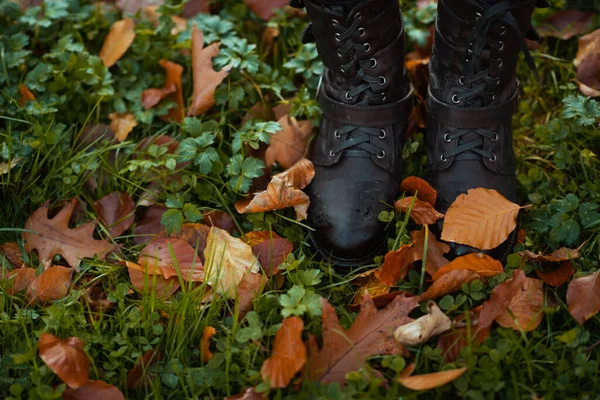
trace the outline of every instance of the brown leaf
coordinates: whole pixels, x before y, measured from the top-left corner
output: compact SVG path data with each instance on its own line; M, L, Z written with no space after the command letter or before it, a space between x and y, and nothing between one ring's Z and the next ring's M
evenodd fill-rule
M103 45L100 51L99 56L107 68L109 68L115 64L125 53L133 42L135 37L134 22L131 18L125 18L124 19L116 22L112 25L109 32L105 38Z
M261 375L264 381L268 383L271 388L285 388L290 382L293 377L304 367L307 357L307 350L302 338L302 333L304 326L302 319L298 317L293 316L284 319L281 326L277 332L274 341L272 354L269 358L265 360L261 368Z
M245 234L245 240L250 246L254 246L259 244L265 241L281 238L278 234L272 231L252 231Z
M542 322L543 316L542 310L544 305L543 282L537 279L525 278L522 285L512 297L505 311L496 317L496 322L500 325L507 328L511 327L516 330L532 331Z
M439 269L432 277L434 281L438 279L443 275L453 270L469 270L475 272L482 277L491 277L504 272L502 263L496 260L484 253L470 253L463 256L456 257L453 261Z
M569 311L575 320L580 324L582 324L596 314L600 309L600 270L589 275L573 279L568 286L566 299Z
M58 214L51 219L48 218L49 201L45 203L32 214L25 223L26 232L21 233L25 243L25 251L30 252L37 249L40 261L48 268L54 256L59 254L68 262L70 266L78 268L82 259L96 256L100 259L104 259L105 255L114 249L114 245L107 240L97 240L93 238L93 232L96 226L96 222L87 222L72 229L67 226L76 203L76 199L72 199L64 205Z
M432 284L420 297L420 301L438 298L457 291L461 289L462 284L470 282L476 279L481 279L480 275L472 271L465 269L455 269L457 270L452 270L442 275L436 280Z
M288 255L293 252L294 247L293 243L286 239L282 238L274 238L265 240L258 244L252 246L252 250L257 257L267 278L280 272L278 268L287 258Z
M440 334L450 329L452 322L440 309L435 302L429 300L428 305L429 313L420 317L413 321L399 327L394 332L394 338L403 345L408 346L412 346L419 345L426 342L432 337Z
M246 388L245 388L239 393L238 394L226 397L222 400L267 400L267 399L263 394L256 392L254 387L248 387Z
M253 308L253 302L262 292L267 282L267 278L261 273L256 273L248 272L243 277L236 289L237 296L239 301L239 317L242 318Z
M406 275L409 267L413 261L412 248L412 244L402 244L398 250L389 251L384 258L384 262L381 267L376 270L374 274L385 286L392 286L397 282L403 279Z
M182 86L181 82L183 69L181 65L175 63L167 60L161 59L158 64L166 70L166 76L163 88L158 89L154 88L142 91L142 105L147 109L151 108L168 96L176 103L176 106L170 109L167 115L162 118L168 121L179 122L183 121L184 111L184 104Z
M313 163L309 160L305 158L303 158L298 161L291 167L283 172L276 175L275 176L281 179L295 188L301 190L305 188L310 184L313 179L315 175L315 171Z
M409 389L417 391L433 389L434 388L440 387L460 377L463 373L467 371L466 367L462 368L454 369L434 373L398 378L398 382Z
M428 182L418 177L414 176L410 176L403 180L400 186L400 190L408 194L412 195L416 194L418 199L428 203L433 207L435 207L437 196L437 192L434 188L430 186Z
M286 169L291 167L305 156L307 149L307 145L308 141L312 135L312 124L310 120L300 121L286 115L277 120L282 129L271 136L269 145L265 154L265 162L267 167L271 167L277 161L281 167Z
M21 256L21 250L16 242L6 242L0 246L0 255L2 255L15 267L20 267L23 263Z
M150 349L140 356L133 368L127 373L127 387L131 389L137 389L145 387L150 383L150 378L148 375L148 369L154 364L161 359L161 354L159 350Z
M112 113L108 115L111 121L110 128L115 134L115 138L118 142L122 142L127 139L129 134L137 124L133 114L131 113Z
M162 215L166 212L166 208L159 206L149 206L147 209L142 218L137 221L133 228L134 237L133 239L136 245L146 243L155 238L160 233L163 228L161 223Z
M478 249L487 250L497 247L507 239L509 235L516 227L516 219L521 206L511 202L495 190L480 188L468 190L468 194L460 194L446 213L444 221L441 239L448 242L454 242L467 245Z
M191 18L201 13L206 13L206 14L210 13L210 0L189 0L184 6L182 14L185 18Z
M235 223L231 215L225 212L218 210L209 210L203 212L203 223L209 226L215 226L226 231L231 234L233 233L236 228Z
M376 275L379 269L374 270L372 269L357 275L352 283L359 286L354 297L353 298L352 303L347 306L349 309L358 311L365 295L369 295L372 299L378 309L383 307L391 302L395 296L390 298L386 304L382 306L378 304L381 297L388 295L391 289L389 285L384 284Z
M155 5L150 5L148 6L144 6L141 8L142 14L146 19L150 21L155 28L160 25L160 19L161 13L158 12L159 6ZM174 15L170 17L174 25L170 32L173 35L177 35L187 30L187 20L179 16ZM192 3L193 4L195 2L188 2L184 7L184 14L185 12L185 8Z
M174 233L168 236L172 238L178 238L186 242L195 250L199 257L202 264L204 263L204 250L206 247L206 243L210 227L206 225L197 223L183 223L180 231ZM166 237L166 231L162 230L160 234L161 237Z
M585 95L596 97L600 96L600 28L590 33L579 38L577 55L574 60L574 64L577 68L576 75L580 89Z
M19 100L19 105L23 105L28 101L35 101L36 99L35 95L23 84L20 84L19 88L19 92L21 96Z
M574 9L570 9L560 11L546 18L543 24L537 28L536 28L539 34L545 37L556 37L563 40L567 40L577 35L580 35L588 32L592 29L595 15L593 12L586 12Z
M155 292L158 297L163 298L168 298L174 294L180 287L180 283L178 277L164 278L162 274L156 273L152 269L149 274L149 268L144 268L138 264L126 261L126 264L130 278L131 283L134 288L143 294L147 294L150 290Z
M77 389L74 389L67 387L62 395L63 400L125 400L123 393L116 387L100 380L89 380Z
M198 30L197 26L195 22L192 31L192 63L194 88L191 107L188 111L188 116L197 116L206 113L215 103L214 94L217 87L224 80L229 71L225 68L220 71L214 71L213 67L212 58L218 55L220 43L213 43L204 49L204 39L202 31Z
M479 316L477 328L479 330L489 327L497 317L504 313L514 297L518 294L527 279L523 271L519 269L513 271L513 277L510 279L496 286L493 290L489 300L483 303L481 311Z
M31 301L37 300L40 302L63 299L67 294L72 281L72 269L59 266L52 266L36 277L28 288L28 295Z
M549 285L554 287L558 287L569 281L575 272L575 271L571 262L566 261L561 264L560 267L552 271L548 272L537 270L536 272L539 278Z
M77 337L70 337L64 340L47 333L42 333L38 345L39 347L40 357L49 368L65 383L70 387L77 388L85 384L89 378L89 372L90 362L86 354L83 350L84 344L82 340Z
M397 354L399 350L399 344L393 339L392 330L399 326L412 321L407 314L418 305L418 298L397 296L385 309L378 311L368 295L364 298L359 314L350 328L346 330L341 326L335 310L325 299L321 300L323 305L322 316L323 323L322 340L323 346L319 347L315 337L311 335L308 340L309 378L325 383L336 382L343 386L346 373L357 370L364 366L367 358L374 355L391 354Z
M82 297L87 305L88 305L93 312L106 313L111 310L115 303L109 300L105 292L101 286L97 285L98 286L92 286L87 289L83 292Z
M177 86L174 84L167 86L166 85L162 88L153 88L147 89L142 92L142 96L141 100L142 104L145 109L149 109L153 107L168 96L177 92Z
M260 18L264 20L269 20L273 17L275 9L281 8L286 6L288 2L287 0L243 0L250 10Z
M32 268L18 268L12 271L7 271L4 275L0 269L0 279L9 281L8 285L5 289L7 295L14 295L20 291L27 289L35 278L36 269Z
M194 248L184 240L176 238L158 238L153 240L140 252L138 260L139 265L150 274L159 274L166 279L179 276L186 281L194 281L203 282L205 275L205 270L201 261Z
M216 329L211 326L206 326L203 331L203 335L202 336L199 347L202 361L205 363L211 360L213 356L213 354L210 349L210 338L216 334Z
M447 265L450 261L446 259L443 255L450 251L450 247L445 243L437 241L437 239L432 232L428 232L428 245L426 261L426 272L430 275L434 275L442 266ZM426 227L424 225L421 230L412 232L411 234L413 242L414 243L411 251L413 256L412 257L413 262L423 259L425 240Z
M94 209L99 218L107 228L111 237L115 237L119 236L129 229L133 223L135 218L135 205L130 195L125 192L113 192L94 202Z
M568 261L579 258L580 254L579 253L580 248L574 249L570 249L562 247L546 255L534 253L528 250L517 253L524 258L528 260L544 262L551 262L556 263L561 262Z
M433 224L438 220L444 217L444 215L436 211L430 203L418 199L411 196L396 200L395 207L399 212L408 213L412 203L414 202L410 211L410 217L415 223L424 225L427 224Z
M472 325L477 323L479 313L482 307L480 306L472 310L456 317L453 321L453 328L438 338L437 347L441 349L445 362L454 362L459 358L461 349L467 346L470 341L472 346L476 346L480 344L484 338L480 340L479 335L476 335L474 326L469 329L470 333L470 339L469 339L468 331L466 326L458 327L458 324L464 324L468 323ZM482 334L486 335L490 328L486 328ZM469 314L469 319L466 318Z

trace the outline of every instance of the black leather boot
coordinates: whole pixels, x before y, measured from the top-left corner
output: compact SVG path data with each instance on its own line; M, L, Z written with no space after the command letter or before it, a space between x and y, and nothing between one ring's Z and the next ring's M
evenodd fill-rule
M291 6L305 6L311 22L303 34L303 42L314 41L326 68L318 96L323 115L318 135L313 142L312 157L316 172L315 178L307 190L311 203L308 213L308 223L315 230L311 234L313 243L322 257L338 266L347 267L373 262L373 257L386 251L386 224L378 221L378 214L392 205L399 188L402 150L407 122L412 106L412 90L404 66L404 34L402 20L397 0L330 1L323 0L291 0Z
M439 0L433 50L430 65L430 86L427 104L428 114L427 142L429 181L438 192L436 207L443 214L460 193L466 193L468 189L482 187L496 190L510 200L516 202L516 177L511 118L517 108L517 88L516 69L519 53L523 51L527 63L535 74L535 66L526 45L525 38L539 41L539 36L531 27L531 16L535 7L546 7L547 2L539 0ZM516 235L514 231L507 240L497 248L486 252L495 258L503 261L512 249ZM481 250L451 243L454 256ZM433 231L439 236L442 224L438 223Z

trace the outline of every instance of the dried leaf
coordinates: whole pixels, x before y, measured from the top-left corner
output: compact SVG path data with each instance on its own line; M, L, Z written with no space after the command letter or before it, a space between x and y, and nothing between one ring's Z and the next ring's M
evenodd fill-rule
M286 115L277 120L282 129L271 136L269 145L265 153L265 162L268 168L276 162L282 167L286 169L291 167L306 155L308 141L312 135L312 124L310 120L298 121L294 118Z
M569 311L575 320L580 324L582 324L596 314L600 309L600 270L589 275L582 277L573 279L568 286L566 299Z
M580 90L586 95L594 97L600 96L600 28L590 33L579 38L577 55L574 60L574 64L577 68L576 77L579 83Z
M0 255L2 255L15 267L20 267L23 263L21 256L21 250L16 242L6 242L0 246Z
M381 267L376 270L374 274L385 286L392 286L397 282L403 279L406 275L409 267L413 261L412 248L412 244L402 244L398 250L389 251L384 258L384 262Z
M267 400L267 398L261 393L256 392L254 387L247 387L237 394L232 396L225 397L223 400Z
M284 319L281 326L277 332L274 341L272 355L264 361L261 370L261 375L264 381L268 383L271 388L285 388L290 382L293 377L304 367L307 357L307 350L302 338L302 333L304 326L302 319L298 317L292 316Z
M150 349L140 356L133 368L127 373L127 387L131 389L137 389L145 387L150 383L150 378L147 374L150 367L162 358L159 350Z
M108 115L111 121L110 128L115 134L115 138L118 142L122 142L126 140L129 134L137 124L133 114L131 113L112 113Z
M510 300L506 310L495 318L496 322L500 325L507 328L511 327L516 330L532 331L542 322L543 316L542 311L544 304L543 282L537 279L525 278L522 285Z
M267 282L267 278L261 273L256 273L248 272L243 277L238 286L236 291L239 304L239 317L242 318L253 308L253 302L262 292Z
M475 272L482 277L491 277L504 272L502 263L496 260L484 253L470 253L463 256L456 257L453 261L439 269L436 273L432 275L432 279L435 281L445 274L453 270L469 270Z
M18 268L12 271L7 271L4 275L0 269L0 279L9 281L8 285L5 289L6 294L10 295L14 295L19 292L28 288L35 277L36 270L33 268Z
M442 386L460 377L463 373L467 371L467 367L422 375L418 375L398 378L398 382L409 389L417 391L428 390Z
M211 326L206 326L203 331L203 334L200 343L199 347L202 361L206 363L212 359L213 355L210 349L210 338L216 334L216 329Z
M514 297L519 293L527 278L522 270L518 269L513 271L513 277L510 279L496 286L493 290L489 300L483 303L478 322L478 330L489 327L497 317L504 313Z
M99 218L107 228L111 237L115 237L119 236L129 229L133 223L135 218L135 205L130 195L125 192L113 192L94 202L94 209Z
M48 218L49 201L45 203L32 214L25 223L25 230L22 234L25 244L25 249L28 253L34 250L38 251L40 261L48 268L54 256L59 254L73 267L79 267L81 259L96 257L103 260L107 253L113 250L114 246L107 240L97 240L93 238L93 232L96 226L96 222L87 222L72 229L68 227L69 221L77 200L73 199L64 205L58 214L51 219Z
M167 60L161 59L158 64L166 70L166 76L163 88L158 89L154 88L144 90L142 93L142 105L147 109L151 108L168 96L176 103L176 106L170 109L164 119L168 121L179 122L183 121L184 113L184 104L182 86L181 79L182 81L183 66Z
M37 300L40 302L44 302L54 300L58 300L64 298L67 294L72 282L72 269L59 266L51 266L33 280L28 288L28 295L31 301Z
M209 226L203 224L193 223L183 223L180 231L167 236L173 238L178 238L186 242L195 250L199 257L202 264L204 263L204 250L206 247L207 238L210 230ZM166 235L166 231L163 230L160 234L161 238Z
M592 29L594 20L594 13L582 11L575 9L569 9L560 11L546 18L543 24L537 28L536 28L540 35L547 37L556 37L563 40L567 40L577 35L580 35L588 32Z
M280 272L278 268L287 258L287 256L294 250L294 244L288 240L283 238L274 238L265 240L258 244L252 246L253 253L256 255L263 270L267 277L274 275Z
M21 161L21 157L14 157L9 161L11 162L4 162L0 163L0 175L3 175L7 173L15 167Z
M40 357L49 368L65 383L70 387L77 388L85 384L89 378L89 372L90 362L86 354L83 350L84 344L82 340L77 337L70 337L64 340L47 333L42 333L38 345L39 347Z
M124 18L124 19L116 22L112 25L109 32L105 38L103 45L100 51L99 56L107 68L109 68L115 64L125 53L134 41L135 36L134 25L134 21L129 18Z
M558 287L569 281L575 272L575 271L571 262L566 261L561 264L561 266L553 271L547 272L537 270L536 272L539 278L549 285L554 287Z
M276 175L275 176L281 179L295 188L301 190L305 188L310 184L313 179L315 175L315 171L313 163L309 160L305 158L302 158L291 167L283 172Z
M139 265L150 274L159 274L166 279L179 276L186 281L194 281L203 282L205 275L205 270L195 249L182 239L172 238L158 238L153 240L140 252L138 260Z
M143 15L146 19L150 21L155 28L160 25L160 19L161 13L158 12L159 6L155 5L150 5L148 6L143 6L141 10ZM187 19L174 15L170 17L174 25L170 32L173 35L177 35L187 30ZM195 1L190 1L184 5L184 13L189 6L199 2Z
M218 293L231 298L235 297L235 289L247 272L251 272L255 273L259 271L259 265L258 261L254 255L251 247L240 239L232 237L228 232L216 227L211 227L207 240L207 244L204 254L206 262L204 269L206 274L206 282Z
M269 20L273 17L275 9L281 8L286 6L288 2L287 0L243 0L250 10L254 13L260 18L264 20Z
M35 101L36 99L35 95L23 84L20 84L19 88L19 92L21 96L19 100L19 105L23 105L28 101Z
M495 190L480 188L468 190L468 194L460 194L446 213L444 221L441 239L448 242L454 242L467 245L479 249L486 250L495 248L505 241L509 235L516 227L516 219L521 206L511 202Z
M148 268L144 268L138 264L126 261L126 264L130 278L131 283L134 288L143 294L147 294L149 290L154 291L159 298L170 298L180 287L180 283L178 277L165 278L160 274L155 273L153 269L150 274Z
M447 265L450 261L446 259L443 255L450 251L450 247L445 243L437 241L437 239L432 232L428 232L428 246L426 260L426 272L430 275L434 275L442 266ZM424 225L421 230L412 232L411 234L413 243L412 251L412 258L413 262L423 259L425 240L426 227Z
M272 231L252 231L245 234L245 240L250 246L254 246L259 244L265 241L281 238L278 234Z
M161 222L162 216L166 211L167 209L161 206L150 206L143 215L143 217L137 221L133 228L134 237L133 239L136 245L146 243L155 238L160 233L163 228Z
M478 334L476 335L474 326L469 329L470 333L470 340L469 337L467 327L456 327L460 324L464 324L468 323L472 325L477 323L479 314L482 307L480 306L472 310L456 317L453 321L454 328L439 337L437 344L437 347L441 349L446 362L454 362L459 358L461 349L467 346L470 341L472 346L479 345L483 339L481 341ZM487 335L488 328L483 331L485 331L482 336ZM469 314L469 319L466 318Z
M429 314L424 315L413 321L397 328L394 332L394 338L403 345L408 346L412 346L419 345L426 342L432 337L440 334L450 329L452 322L440 309L435 302L430 300L428 303Z
M218 72L213 69L212 58L218 55L220 43L213 43L204 49L204 39L202 31L199 31L195 22L192 31L192 63L194 88L191 107L188 111L188 116L197 116L206 113L215 103L214 94L217 87L224 80L229 71L225 68Z
M115 303L108 299L106 294L102 287L98 285L90 287L83 292L82 297L87 305L88 305L93 312L106 313L110 311L113 307Z
M434 224L438 220L444 217L444 215L436 211L430 203L418 199L413 196L408 196L396 201L395 208L402 213L408 213L414 198L414 203L410 212L410 217L415 223L423 225L428 224Z
M411 176L406 178L402 181L400 186L400 190L410 195L416 195L418 199L428 203L433 207L435 207L437 196L437 191L427 182L421 178L415 176Z
M186 18L191 18L201 13L210 14L210 0L189 0L184 6L182 14Z
M149 109L153 107L168 96L177 92L177 87L174 83L168 86L166 85L162 88L153 88L147 89L142 92L142 96L141 100L142 104L145 109Z
M225 230L229 233L232 234L236 228L235 223L231 215L225 212L218 210L203 211L203 223L209 226L215 226L221 229Z
M575 249L571 249L562 247L546 255L534 253L528 250L517 253L524 258L528 260L544 262L551 262L555 263L573 260L579 258L580 254L579 253L580 248Z
M322 299L323 308L322 313L323 326L322 339L323 346L319 347L315 337L311 335L308 340L309 378L325 383L336 382L343 386L346 373L357 370L364 366L367 358L374 355L389 354L397 354L399 350L399 345L392 336L392 330L399 326L413 321L408 316L409 312L418 305L418 298L403 296L398 296L385 309L378 311L369 296L365 296L359 313L350 329L345 330L340 324L334 308L324 299Z
M461 289L462 284L470 282L476 279L481 279L480 275L472 271L465 269L455 269L443 274L436 280L433 283L420 297L420 301L438 298L457 291Z
M123 393L116 387L100 380L89 380L77 389L74 389L67 387L62 395L63 400L125 400Z

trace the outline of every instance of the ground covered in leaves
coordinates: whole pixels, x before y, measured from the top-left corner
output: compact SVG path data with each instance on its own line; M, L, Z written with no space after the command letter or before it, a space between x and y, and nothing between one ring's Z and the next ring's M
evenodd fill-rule
M403 155L406 171L397 203L378 217L394 227L386 256L347 274L313 257L307 238L309 228L303 224L310 201L303 191L315 173L305 151L321 115L314 97L323 68L314 45L299 43L307 17L278 0L105 1L78 0L0 1L0 397L8 399L236 398L411 399L599 399L600 341L600 215L599 132L600 105L600 36L597 1L553 1L552 8L536 12L534 23L544 40L529 43L538 67L539 85L523 65L519 70L521 100L514 123L520 205L480 188L460 197L445 216L433 210L436 193L419 177L424 177L424 102L435 0L402 1L408 42L407 66L418 94ZM442 239L489 249L511 232L519 214L519 241L505 265L480 253L447 260ZM435 238L426 225L444 218L443 238Z

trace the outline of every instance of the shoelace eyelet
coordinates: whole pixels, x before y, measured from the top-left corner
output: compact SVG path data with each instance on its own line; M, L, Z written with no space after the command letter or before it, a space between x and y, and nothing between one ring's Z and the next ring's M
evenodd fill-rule
M335 33L334 36L335 39L338 43L340 40L340 38L341 34L339 33Z
M331 157L335 157L336 155L336 153L335 153L331 150L330 149L329 156Z
M346 92L345 96L346 100L351 100L353 99L353 95L352 97L349 92Z
M380 76L379 79L379 85L382 86L386 84L387 82L387 80L385 76Z
M499 137L497 133L495 132L493 132L493 135L491 139L494 143L495 142L497 141Z
M445 133L443 137L444 141L448 143L450 143L452 140L452 138L451 138L449 133Z
M379 139L384 139L386 136L386 131L384 129L380 129L380 132Z
M475 12L475 18L477 22L480 18L481 18L482 14L478 12Z
M371 68L375 68L378 64L378 61L374 58L372 58L368 61L370 61L370 66Z
M337 55L340 59L341 58L344 56L339 52L341 51L337 51Z
M503 24L500 28L500 35L505 35L505 34L507 30L506 26L504 25Z
M505 45L503 41L499 41L499 46L500 46L498 50L499 51L503 51L503 50L505 46Z
M383 159L384 158L386 154L385 151L384 152L382 149L381 154L377 155L376 157L380 159Z
M497 77L496 80L496 85L499 86L501 82L501 78L499 77Z
M496 154L494 153L492 153L492 157L491 157L487 159L491 162L496 162L497 158Z
M354 20L362 20L362 14L361 12L357 12L354 17Z
M503 66L503 60L502 58L499 58L495 60L498 62L498 68L499 68Z
M454 104L458 104L462 101L459 99L458 100L458 95L456 94L454 94L451 99Z
M443 154L440 156L440 160L444 163L448 161L448 160Z
M473 43L469 43L467 48L467 52L469 53L473 53Z
M458 80L458 83L462 86L466 85L465 84L465 76L460 76Z
M332 25L337 26L335 25L340 25L338 20L334 19L331 20Z
M340 134L338 129L337 128L334 132L334 137L338 139L341 137L341 134Z
M365 28L361 27L358 28L359 36L360 37L364 37L366 33L366 32Z
M381 94L382 98L381 101L384 102L385 102L387 98L386 94L382 92Z
M364 46L364 51L365 53L369 53L371 49L371 47L369 43L366 43L362 46Z

